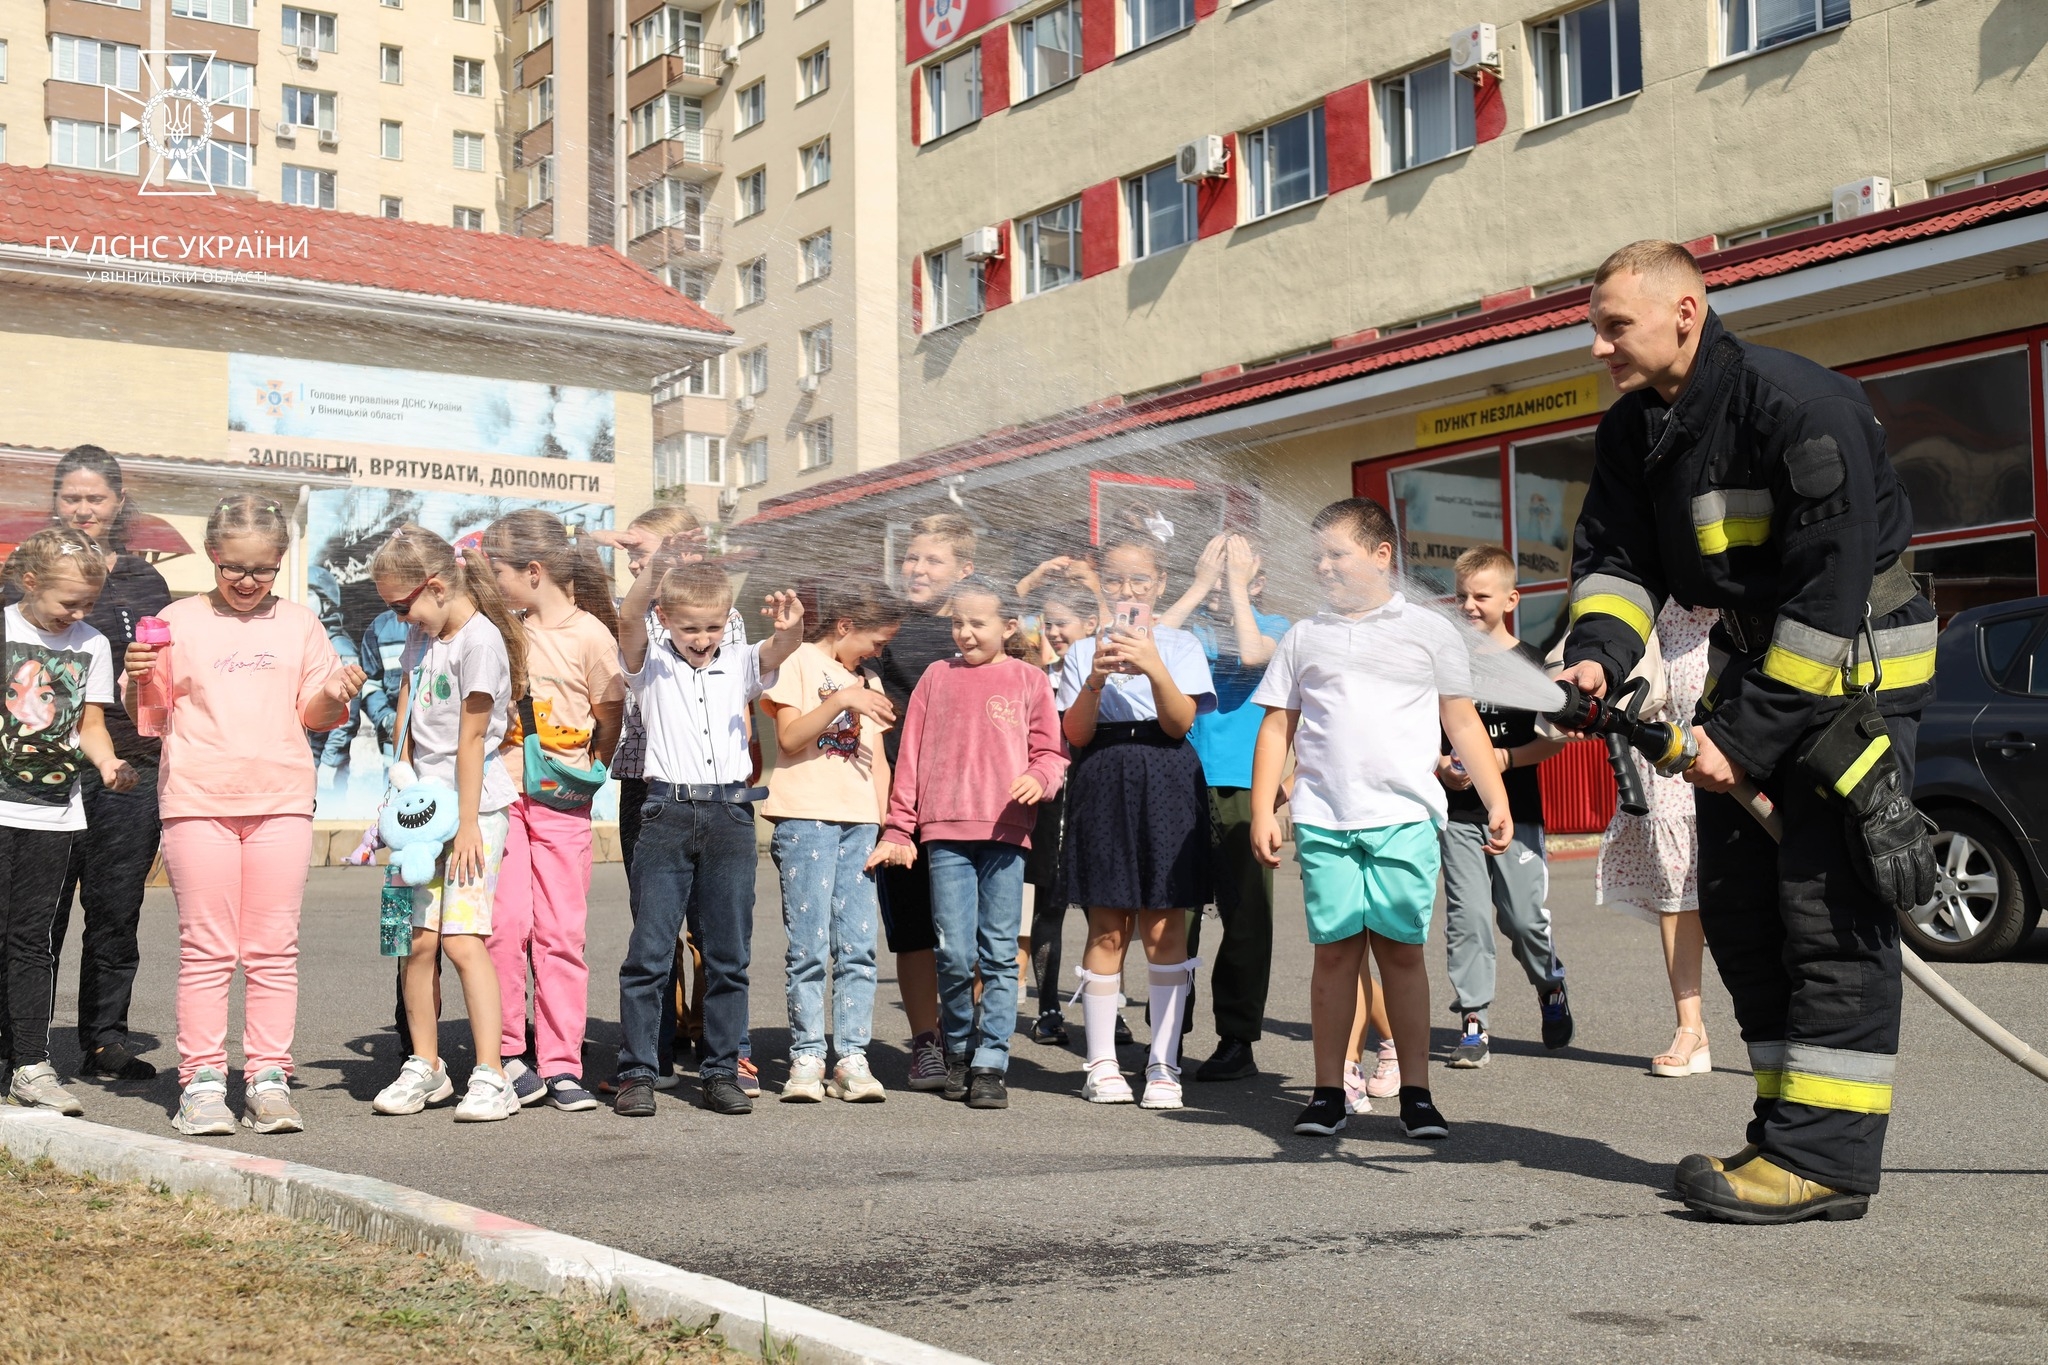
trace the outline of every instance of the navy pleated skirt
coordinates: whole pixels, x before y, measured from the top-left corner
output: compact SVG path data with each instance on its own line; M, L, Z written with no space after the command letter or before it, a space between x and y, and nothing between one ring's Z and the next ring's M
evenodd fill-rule
M1099 724L1094 741L1075 756L1068 783L1067 818L1062 860L1067 903L1094 908L1149 910L1199 907L1211 897L1211 828L1207 786L1200 760L1186 738L1169 738L1155 722Z

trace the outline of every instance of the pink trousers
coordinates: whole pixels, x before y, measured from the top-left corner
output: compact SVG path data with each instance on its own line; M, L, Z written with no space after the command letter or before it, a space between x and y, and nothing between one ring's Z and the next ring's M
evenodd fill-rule
M588 971L585 956L587 901L592 865L592 825L589 807L573 812L555 810L521 794L509 809L510 825L492 911L492 931L486 943L499 979L502 1004L501 1054L508 1060L526 1053L526 986L530 959L534 995L535 1069L542 1077L582 1075L581 1051L587 1023Z
M311 816L174 817L163 821L162 851L177 907L180 936L180 960L176 1007L180 1084L187 1084L201 1067L212 1066L225 1074L230 988L237 964L243 969L245 992L243 1051L246 1076L275 1065L290 1075L297 995L298 934L312 843Z

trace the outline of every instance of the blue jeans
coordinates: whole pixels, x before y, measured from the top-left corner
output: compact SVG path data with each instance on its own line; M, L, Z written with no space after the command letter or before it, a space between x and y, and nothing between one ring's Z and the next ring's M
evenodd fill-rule
M996 841L933 841L924 845L931 881L940 995L940 1023L945 1050L950 1057L973 1050L970 1067L1007 1071L1018 989L1018 937L1020 929L1025 849ZM981 1020L976 1037L974 987L977 968L982 982Z
M734 1076L748 1029L748 975L757 861L752 807L738 803L656 800L644 804L630 881L634 925L620 979L621 1045L617 1073L621 1080L653 1077L660 1062L664 995L668 995L678 936L686 920L693 927L705 962L706 987L701 1005L705 1051L699 1076Z
M840 1058L862 1055L871 1038L879 910L875 878L864 869L879 832L877 825L786 818L776 822L770 848L780 875L787 939L787 999L791 1030L790 1057L825 1057L824 991L828 960L831 964L833 1049Z

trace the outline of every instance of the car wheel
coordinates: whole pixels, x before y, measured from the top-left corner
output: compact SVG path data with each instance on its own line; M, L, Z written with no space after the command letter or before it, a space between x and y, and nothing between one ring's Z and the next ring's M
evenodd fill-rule
M1903 933L1908 943L1926 959L1951 962L1984 961L2003 957L2016 946L2032 919L2018 859L2005 832L1986 816L1963 807L1930 812L1938 828L1931 837L1937 872L1937 892L1930 901L1901 916Z

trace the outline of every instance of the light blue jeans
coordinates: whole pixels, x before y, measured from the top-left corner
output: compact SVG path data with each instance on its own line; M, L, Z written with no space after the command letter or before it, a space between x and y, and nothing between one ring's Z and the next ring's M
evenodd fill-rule
M1018 947L1026 850L1014 845L993 841L936 841L925 844L931 882L942 1037L948 1057L973 1051L969 1066L1007 1072L1010 1037L1015 1028L1018 981ZM976 1029L974 989L977 969L982 983L981 1022Z
M864 866L878 839L877 825L785 818L775 823L770 850L780 875L787 940L787 1001L791 1032L790 1057L825 1057L824 995L828 961L831 969L833 1047L840 1059L863 1054L871 1039L879 916L876 882Z

